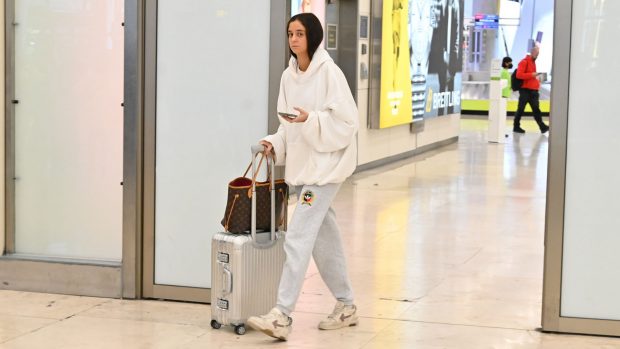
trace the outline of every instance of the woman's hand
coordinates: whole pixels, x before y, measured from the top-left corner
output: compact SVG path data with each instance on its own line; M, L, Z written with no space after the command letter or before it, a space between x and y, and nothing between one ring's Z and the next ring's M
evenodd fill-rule
M264 149L265 154L273 153L273 146L270 142L263 140L262 139L259 143L259 144L264 146L265 150Z
M296 107L292 108L299 112L299 114L296 118L292 118L284 117L284 119L291 123L300 123L304 122L308 119L309 113L303 109L298 107Z

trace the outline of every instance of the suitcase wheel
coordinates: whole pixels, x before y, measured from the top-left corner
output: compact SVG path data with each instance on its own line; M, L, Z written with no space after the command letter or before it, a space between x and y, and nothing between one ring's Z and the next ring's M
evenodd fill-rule
M214 329L220 329L222 325L218 322L216 320L212 320L211 323L211 327Z
M246 329L244 325L243 324L241 325L235 326L234 330L236 334L240 335L244 335L246 333Z

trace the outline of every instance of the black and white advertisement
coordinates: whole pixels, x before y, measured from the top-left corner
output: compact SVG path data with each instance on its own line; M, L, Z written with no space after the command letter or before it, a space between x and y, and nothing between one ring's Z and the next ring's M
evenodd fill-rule
M461 76L463 56L463 12L464 0L409 0L408 17L410 45L409 46L413 120L457 113L461 112Z

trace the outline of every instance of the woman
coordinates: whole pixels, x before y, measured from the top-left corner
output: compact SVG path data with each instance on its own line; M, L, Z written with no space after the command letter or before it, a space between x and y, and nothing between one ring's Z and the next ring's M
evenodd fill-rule
M507 81L507 85L502 89L502 97L505 98L510 98L512 94L511 81L511 75L510 71L513 67L512 58L507 56L503 58L502 63L502 68L500 78L501 80L505 80Z
M248 325L273 337L285 340L290 332L292 320L289 316L293 312L301 290L310 259L312 255L323 279L338 302L331 315L319 323L319 329L336 329L357 324L358 320L351 287L346 268L346 263L339 230L331 204L341 184L356 168L357 147L358 111L343 73L336 65L325 50L319 47L323 39L323 32L319 19L312 13L302 13L291 18L287 27L289 47L292 56L288 68L282 73L278 103L280 125L277 132L260 141L266 152L274 154L277 164L286 164L285 180L299 195L299 201L288 227L284 247L287 256L279 286L276 305L267 315L248 318Z

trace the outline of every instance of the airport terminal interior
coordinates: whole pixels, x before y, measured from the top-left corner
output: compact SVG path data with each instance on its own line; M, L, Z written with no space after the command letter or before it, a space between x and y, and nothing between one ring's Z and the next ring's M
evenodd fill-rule
M620 1L454 0L182 0L4 0L0 10L0 66L4 84L0 84L0 213L0 349L167 348L474 348L620 348L620 261L617 257L620 193L617 137L617 38ZM303 174L327 168L317 159L341 161L347 153L351 171L333 201L360 323L336 330L319 330L318 323L333 311L335 299L311 260L286 342L253 329L247 318L265 313L275 305L282 266L270 268L263 263L285 263L284 244L312 224L279 225L278 240L270 245L251 240L249 211L236 217L248 226L235 232L229 225L239 190L250 208L251 188L236 185L262 138L288 126L284 115L299 112L298 105L288 105L286 73L317 81L292 58L294 36L284 31L291 16L310 12L315 27L294 21L297 31L323 29L323 40L316 51L339 89L302 98L347 97L309 108L309 120L316 121L316 139L285 139L289 165L258 174L257 181L284 177L294 160ZM314 147L333 122L346 124L334 148L312 148L307 160L289 156L300 147ZM290 224L295 210L316 202L312 192L307 196L280 194ZM521 96L539 104L544 125L535 122L536 107L530 102L519 126L512 123ZM520 90L509 86L528 79ZM251 171L240 181L251 184ZM344 103L348 112L334 116ZM323 172L335 176L342 167ZM513 66L501 64L510 55Z
M486 143L487 120L463 119L459 142L421 155L353 175L343 186L334 205L337 210L360 318L360 325L337 331L319 331L315 325L332 309L333 301L313 264L309 269L297 309L293 314L293 331L287 342L280 342L250 329L244 336L235 335L231 327L215 330L210 327L210 307L204 304L150 300L124 300L9 291L0 291L0 347L8 349L27 348L359 348L597 348L620 348L620 338L542 333L540 329L542 289L545 199L547 171L548 136L536 132L536 125L528 119L524 126L528 133L512 135L506 144Z

